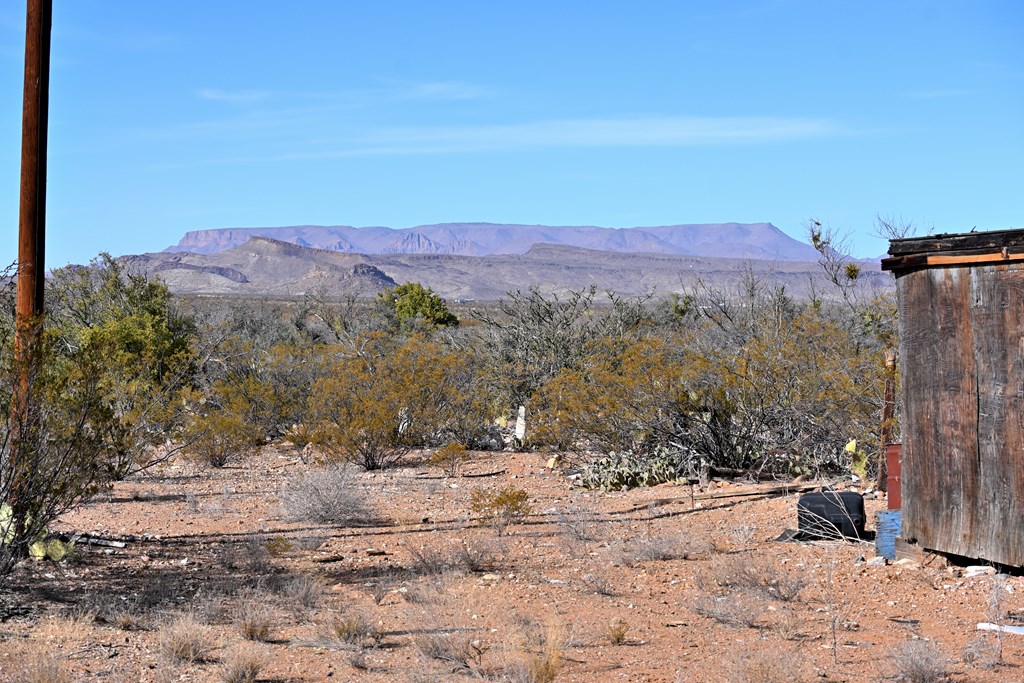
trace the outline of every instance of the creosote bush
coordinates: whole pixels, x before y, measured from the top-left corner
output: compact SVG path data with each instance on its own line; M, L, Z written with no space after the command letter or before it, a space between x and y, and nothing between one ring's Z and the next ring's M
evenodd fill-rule
M313 384L309 403L312 417L317 427L312 440L334 459L356 463L369 470L392 466L414 447L426 446L443 434L455 420L455 408L463 389L456 380L466 362L465 357L422 335L416 335L402 342L377 334L360 339L354 352L341 355L331 365L327 375Z
M528 491L509 485L501 488L491 489L474 489L471 495L471 511L480 518L482 523L492 526L500 536L504 534L508 527L512 524L522 520L529 515L531 508Z

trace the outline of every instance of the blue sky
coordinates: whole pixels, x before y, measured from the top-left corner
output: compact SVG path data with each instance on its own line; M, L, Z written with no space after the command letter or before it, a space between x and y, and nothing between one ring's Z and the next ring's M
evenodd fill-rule
M812 216L851 236L858 256L884 253L884 241L871 236L876 213L912 221L925 232L1024 227L1024 4L1011 0L870 2L804 1L698 2L408 1L54 0L48 200L48 267L84 261L104 250L116 254L161 250L191 229L308 224L405 227L448 220L620 226L765 220L802 239L804 222ZM0 244L0 261L11 262L16 254L25 3L19 0L0 4L0 210L8 227Z

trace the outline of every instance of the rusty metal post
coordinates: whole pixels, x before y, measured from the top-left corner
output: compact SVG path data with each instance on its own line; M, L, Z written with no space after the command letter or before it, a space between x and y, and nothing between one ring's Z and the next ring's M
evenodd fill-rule
M11 406L11 446L12 478L9 493L15 536L20 537L25 532L24 497L24 429L31 402L31 373L40 338L44 306L46 177L50 43L52 16L52 0L27 0L21 165L16 319L14 348L15 362L19 375Z
M892 443L893 425L895 410L895 376L896 372L894 351L886 351L885 364L885 381L882 413L880 454L878 460L878 474L876 482L876 490L887 491L888 487L886 450L888 444Z
M17 315L20 333L23 327L34 329L43 310L45 237L46 177L50 43L52 12L52 0L28 0L27 8L23 110L19 229ZM26 339L22 338L22 351L27 350Z

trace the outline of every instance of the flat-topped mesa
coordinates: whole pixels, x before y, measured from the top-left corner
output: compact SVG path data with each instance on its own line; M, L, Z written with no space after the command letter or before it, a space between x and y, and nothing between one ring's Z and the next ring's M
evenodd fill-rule
M254 238L268 238L301 246L345 253L380 254L418 254L480 256L503 254L524 254L537 244L563 245L617 253L649 253L788 261L816 260L817 254L811 246L790 237L770 223L683 224L645 227L613 228L594 226L558 226L481 223L444 223L401 229L381 227L323 226L298 226L271 228L236 228L190 231L174 246L166 251L212 254L239 246Z

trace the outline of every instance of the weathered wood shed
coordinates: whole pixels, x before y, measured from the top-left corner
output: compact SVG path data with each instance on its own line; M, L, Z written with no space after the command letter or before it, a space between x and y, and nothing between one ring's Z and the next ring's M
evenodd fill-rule
M1009 565L1024 566L1024 229L893 240L881 267L896 274L899 314L901 387L903 400L902 429L902 538L927 549Z

